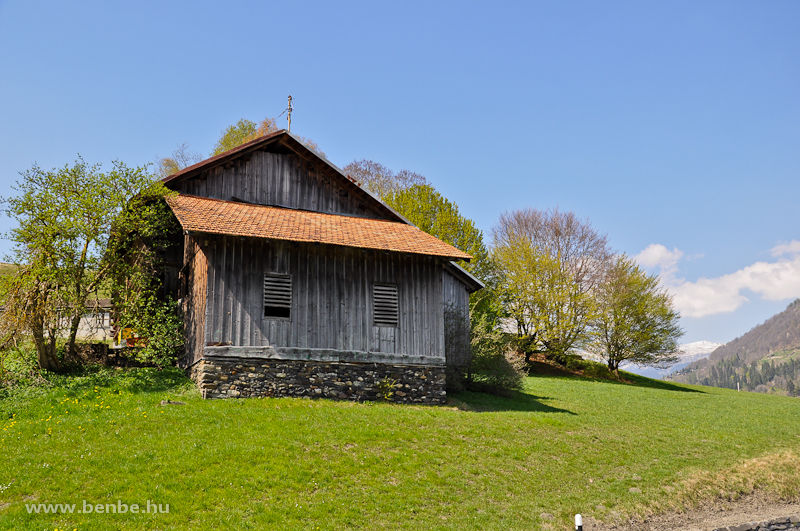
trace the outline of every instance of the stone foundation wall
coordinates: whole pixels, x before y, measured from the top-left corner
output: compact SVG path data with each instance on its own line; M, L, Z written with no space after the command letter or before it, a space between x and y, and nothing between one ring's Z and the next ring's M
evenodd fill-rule
M373 363L330 363L314 361L276 360L245 358L218 358L208 357L200 361L189 369L189 375L199 386L205 398L272 397L295 397L328 398L358 401L378 401L390 391L389 401L402 403L441 404L446 401L444 366L397 366Z

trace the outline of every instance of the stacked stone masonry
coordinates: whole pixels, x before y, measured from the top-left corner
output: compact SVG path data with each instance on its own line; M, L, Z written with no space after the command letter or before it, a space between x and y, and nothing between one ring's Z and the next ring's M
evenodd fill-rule
M311 361L276 360L261 360L250 358L212 358L206 357L190 368L190 377L196 381L205 398L282 397L328 398L357 401L378 401L389 395L388 400L401 403L442 404L446 402L445 381L445 366L397 366L373 363L331 363Z
M782 531L787 530L800 529L800 517L794 516L791 517L779 518L768 521L756 523L750 523L734 526L719 528L713 531Z

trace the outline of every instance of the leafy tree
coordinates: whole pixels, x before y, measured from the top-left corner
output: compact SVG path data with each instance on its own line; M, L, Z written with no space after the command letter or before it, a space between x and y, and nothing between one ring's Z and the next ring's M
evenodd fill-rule
M153 185L153 177L143 168L130 168L120 162L114 162L112 172L100 172L100 165L89 165L79 158L74 165L46 171L36 165L21 174L22 178L14 188L20 194L2 200L6 213L18 222L18 226L5 236L15 244L11 260L20 266L18 273L5 279L2 289L6 310L0 317L0 326L6 341L30 334L35 342L40 368L56 371L61 365L56 353L56 340L67 333L67 354L73 355L80 321L91 299L97 299L98 291L108 277L112 264L106 257L105 252L112 223L132 196Z
M243 144L265 135L279 130L275 118L266 118L259 123L244 119L239 120L236 124L230 126L223 130L220 137L214 147L211 156L217 155L235 148ZM309 139L304 137L298 136L302 143L324 157L325 155L316 143Z
M592 293L601 283L610 255L606 236L599 233L585 220L580 220L575 214L556 210L541 211L532 209L526 209L503 214L493 230L494 247L493 258L502 278L501 298L504 308L516 325L518 347L529 361L532 354L542 353L550 358L563 363L566 355L570 350L583 344L588 339L588 328L595 311Z
M483 234L475 225L473 221L461 215L456 204L445 198L431 186L427 184L414 184L407 188L392 191L384 197L384 201L423 231L471 255L474 259L463 267L482 279L482 269L486 268L489 257L489 253L483 241Z
M471 255L474 259L463 266L485 284L485 288L470 295L469 315L461 315L462 308L445 307L446 340L448 369L448 390L457 392L465 383L467 387L494 393L503 393L520 389L522 385L522 374L516 358L509 352L507 335L497 325L502 312L497 296L500 278L483 239L483 233L475 225L473 221L461 215L456 204L444 197L425 181L423 176L418 176L422 184L409 184L408 180L396 179L397 175L384 170L383 175L391 175L394 180L372 181L384 185L388 191L383 197L384 201L424 231ZM371 164L373 169L383 166ZM470 344L464 344L468 337Z
M404 191L415 185L424 186L429 186L427 179L422 175L406 170L402 170L397 173L379 163L365 159L354 161L343 168L344 172L357 181L365 188L381 199L386 199L390 194Z
M638 365L667 366L677 361L678 339L684 334L679 325L680 314L674 310L671 297L665 290L660 288L658 278L647 274L624 254L615 258L607 273L605 281L596 288L597 313L593 321L593 330L590 350L603 357L607 362L609 369L617 373L621 362L630 361ZM723 374L718 376L716 368L712 368L716 378L728 380L732 383L733 365Z
M478 229L473 221L461 215L456 204L444 197L429 184L414 184L406 188L397 189L388 193L384 198L385 202L422 230L471 255L473 259L462 266L487 286L470 296L472 311L490 312L495 319L500 312L497 296L499 281L496 267L484 242L482 231Z

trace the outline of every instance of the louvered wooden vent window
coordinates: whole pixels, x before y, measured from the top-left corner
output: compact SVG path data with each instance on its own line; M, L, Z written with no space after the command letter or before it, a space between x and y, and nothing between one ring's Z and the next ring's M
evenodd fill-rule
M373 304L374 326L387 326L396 327L398 322L398 298L396 285L385 285L375 284L373 287Z
M263 293L264 317L276 317L289 318L290 314L292 299L292 284L290 275L268 274L264 274L264 280Z

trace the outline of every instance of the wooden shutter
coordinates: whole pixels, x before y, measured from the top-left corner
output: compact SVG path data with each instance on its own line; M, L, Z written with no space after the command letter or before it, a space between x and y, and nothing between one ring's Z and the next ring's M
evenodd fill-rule
M398 322L398 298L396 285L385 285L375 284L373 287L373 313L375 326L387 326L396 327Z
M269 273L264 275L263 295L264 317L290 317L290 313L292 301L292 284L290 275L282 275Z

